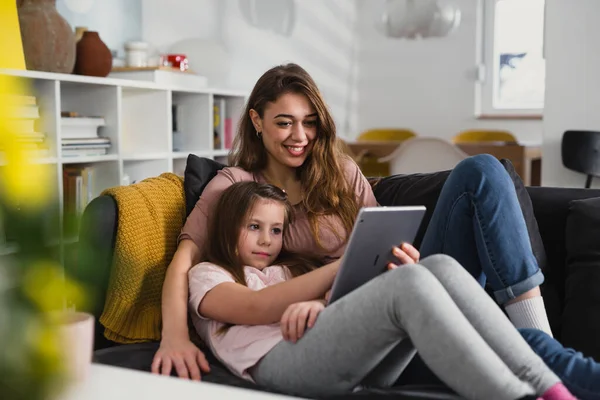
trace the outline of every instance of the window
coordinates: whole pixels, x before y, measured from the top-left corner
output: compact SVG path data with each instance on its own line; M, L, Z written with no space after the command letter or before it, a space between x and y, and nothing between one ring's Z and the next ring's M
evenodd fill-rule
M480 15L483 22L482 30L483 36L481 58L483 65L480 76L479 88L480 105L477 114L485 116L502 115L540 115L543 108L545 83L544 38L544 22L545 0L482 0L483 6Z

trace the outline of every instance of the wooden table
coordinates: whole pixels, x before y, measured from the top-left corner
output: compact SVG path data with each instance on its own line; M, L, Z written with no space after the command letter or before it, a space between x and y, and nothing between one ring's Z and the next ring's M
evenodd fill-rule
M482 142L480 143L468 143L456 144L460 149L469 155L486 154L490 154L499 159L505 158L510 160L514 166L515 170L519 175L526 186L541 186L541 162L542 154L541 145L537 144L524 144L514 143L492 142L488 143Z
M516 171L527 186L541 186L541 159L542 157L541 144L533 143L480 142L478 143L468 143L456 144L462 151L469 155L486 154L490 154L499 159L505 158L510 160L513 164ZM347 142L346 145L359 159L365 155L369 155L373 157L380 158L384 157L392 153L403 141L357 141L355 142Z

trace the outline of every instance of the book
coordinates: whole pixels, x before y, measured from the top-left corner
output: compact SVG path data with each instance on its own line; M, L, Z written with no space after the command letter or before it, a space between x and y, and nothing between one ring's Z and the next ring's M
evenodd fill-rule
M106 125L103 117L78 117L74 118L68 117L61 117L61 138L65 139L78 138L94 138L98 137L98 128Z
M186 88L202 88L207 87L208 83L207 78L189 71L182 71L167 67L153 67L131 68L125 67L123 68L113 68L109 76L112 78L148 81L167 86L174 86Z
M33 106L37 104L37 102L36 97L32 95L16 94L6 94L6 99L9 104L16 106Z
M12 105L7 108L7 114L9 118L14 119L37 119L40 117L39 110L38 106L34 105Z
M16 141L19 142L24 143L28 142L35 143L42 143L45 141L46 135L43 133L35 132L31 132L29 133L21 133L17 134Z
M100 137L94 138L65 138L61 139L61 143L63 147L70 146L78 146L101 145L110 145L112 141L108 138Z
M213 149L223 149L225 142L225 121L226 103L225 99L221 98L215 98L213 105L213 124L214 132Z
M232 147L234 135L233 128L233 119L230 117L226 117L225 121L224 132L224 148L227 149L231 149Z
M69 149L71 148L64 149L63 147L62 152L62 157L73 157L92 156L107 155L107 148L90 148L86 149L76 148Z
M14 132L12 133L17 133L22 134L20 133L29 134L35 132L35 119L7 119L6 122L8 130Z

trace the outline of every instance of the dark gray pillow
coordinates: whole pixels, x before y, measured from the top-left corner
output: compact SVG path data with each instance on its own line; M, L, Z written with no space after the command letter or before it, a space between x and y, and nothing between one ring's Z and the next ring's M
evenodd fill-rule
M510 160L504 159L500 160L500 161L507 171L513 182L516 192L527 227L533 252L539 266L542 270L546 269L548 263L544 245L534 213L532 202L528 192L522 180L515 170Z
M217 173L221 169L225 167L225 166L211 159L200 157L193 154L188 155L184 177L184 188L186 204L186 217L190 214L204 189L208 183Z
M581 200L574 200L570 202L570 209L567 218L565 237L565 244L567 252L566 267L565 305L563 311L561 340L565 346L571 347L600 361L600 295L600 197Z

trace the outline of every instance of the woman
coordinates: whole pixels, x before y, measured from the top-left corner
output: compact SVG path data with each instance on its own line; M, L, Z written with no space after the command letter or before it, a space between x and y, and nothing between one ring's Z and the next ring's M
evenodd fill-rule
M354 162L343 156L336 146L336 134L333 120L312 78L300 66L289 64L268 70L257 82L249 98L232 151L231 166L221 171L207 186L187 220L180 236L178 248L168 269L163 288L163 327L161 344L152 364L152 372L169 374L173 366L181 377L200 379L200 370L209 371L204 355L189 341L187 322L188 271L194 265L204 260L207 222L221 193L234 182L251 180L275 185L285 190L294 206L295 220L285 237L284 250L320 257L323 264L335 262L343 253L346 240L360 207L377 205L371 187ZM525 224L512 182L502 166L492 156L477 156L465 160L454 169L444 186L421 247L424 256L441 253L451 255L482 283L487 280L494 290L497 301L504 306L513 324L519 328L536 328L551 333L539 287L544 279L532 252ZM419 261L420 253L408 243L393 251L400 264L411 264Z

